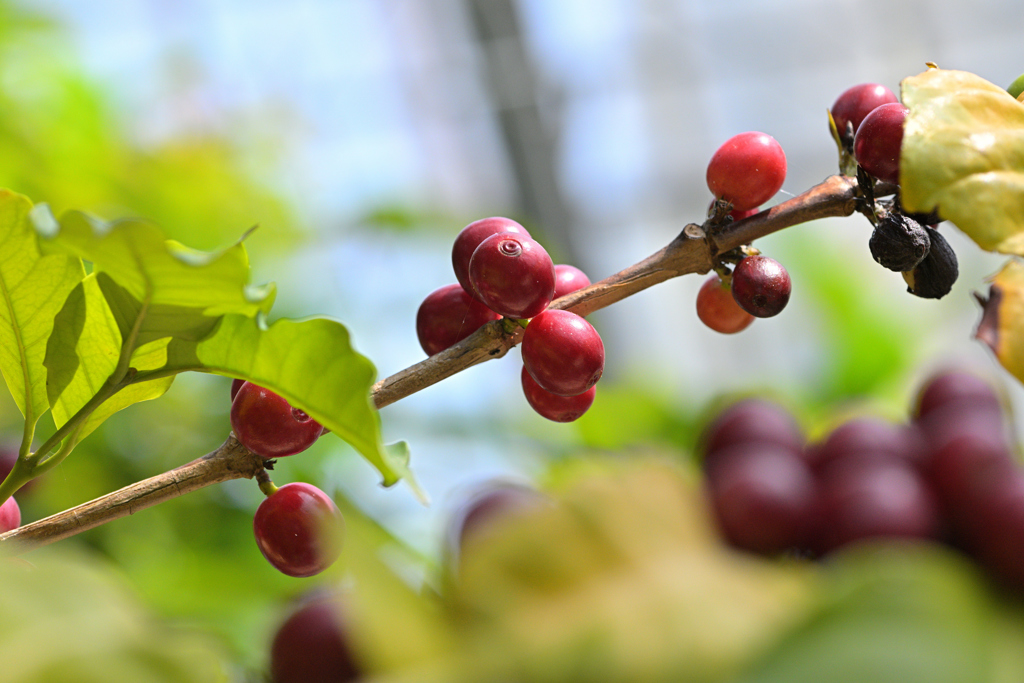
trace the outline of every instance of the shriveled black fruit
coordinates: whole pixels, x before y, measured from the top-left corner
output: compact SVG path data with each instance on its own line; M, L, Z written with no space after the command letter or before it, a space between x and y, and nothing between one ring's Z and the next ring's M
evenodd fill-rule
M929 252L931 242L926 228L913 219L898 212L888 212L882 215L869 240L869 248L874 259L885 268L898 272L910 271L917 267Z
M930 228L926 228L930 240L931 246L926 257L912 270L904 272L903 276L908 285L908 292L923 298L939 299L949 293L958 276L958 267L955 253L938 231Z

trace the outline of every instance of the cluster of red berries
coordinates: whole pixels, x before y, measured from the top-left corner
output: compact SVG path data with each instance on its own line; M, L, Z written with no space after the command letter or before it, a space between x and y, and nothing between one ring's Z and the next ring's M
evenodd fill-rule
M708 165L706 177L708 187L716 198L712 203L707 227L712 230L724 223L741 220L757 213L762 205L780 191L786 176L787 166L785 154L777 141L765 133L750 131L733 136L716 151ZM711 329L724 334L736 333L748 327L756 317L764 318L778 315L787 304L791 293L791 282L788 272L776 261L760 254L751 254L743 257L730 273L723 264L720 273L712 274L697 293L696 306L699 319Z
M851 150L858 164L871 175L885 182L899 185L899 160L905 120L909 111L889 88L881 84L866 83L854 86L841 93L831 108L830 112L842 145Z
M508 218L492 217L470 223L458 235L453 245L452 260L457 282L440 288L428 295L419 308L416 321L417 336L427 355L435 355L464 339L488 322L505 318L525 324L521 350L524 367L521 376L524 394L531 407L542 416L557 422L570 422L582 416L591 406L604 366L604 346L599 334L583 317L568 311L548 308L552 300L591 285L583 271L569 265L555 265L545 249L518 223Z
M840 150L840 164L842 172L853 173L849 159L856 161L856 172L866 197L872 200L872 209L868 215L875 227L869 241L872 257L885 268L902 273L910 293L923 298L941 298L950 292L958 276L958 266L955 253L936 228L942 219L935 211L923 214L905 212L900 201L900 157L905 125L909 111L887 87L873 82L854 86L841 93L830 109L833 132ZM874 201L874 194L894 194L894 199Z
M998 579L1024 590L1024 471L1015 460L1016 447L1005 420L1001 398L989 383L967 371L946 371L933 376L922 386L908 422L895 423L871 416L848 419L819 440L808 443L793 416L779 405L762 399L744 399L725 408L710 422L699 443L710 501L721 532L735 547L767 555L791 552L818 557L858 540L881 537L928 539L945 542L971 554Z
M289 576L306 577L320 573L334 562L340 553L339 539L343 521L342 515L331 498L319 488L307 483L289 483L279 488L270 483L264 490L267 495L258 508L254 517L254 532L257 545L264 556L276 568ZM232 405L230 415L233 432L241 444L254 453L268 460L296 454L309 448L323 434L324 428L304 412L291 406L283 397L255 384L237 379L231 384Z

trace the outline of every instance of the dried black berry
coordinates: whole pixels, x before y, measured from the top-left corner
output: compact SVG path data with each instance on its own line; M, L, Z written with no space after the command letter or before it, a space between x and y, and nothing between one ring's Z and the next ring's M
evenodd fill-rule
M874 259L885 268L898 272L912 271L928 254L930 246L929 234L925 227L913 219L897 212L888 212L882 215L869 240L869 248Z
M958 268L956 256L952 249L938 231L926 227L931 242L931 246L926 257L912 270L903 273L904 278L908 285L908 292L920 297L938 299L949 293L958 276Z

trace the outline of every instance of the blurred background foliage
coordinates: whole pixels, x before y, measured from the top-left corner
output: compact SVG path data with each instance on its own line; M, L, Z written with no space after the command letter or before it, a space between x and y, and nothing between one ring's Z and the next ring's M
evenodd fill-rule
M279 282L277 316L331 315L349 324L356 345L386 376L422 359L412 323L421 298L451 280L450 241L464 224L485 215L506 214L521 220L557 257L600 279L663 246L688 222L701 220L709 200L703 178L706 159L725 138L743 130L762 129L781 140L791 169L784 193L796 194L836 170L823 112L851 84L874 80L892 87L930 60L1007 84L1021 71L1017 7L1009 0L968 9L953 0L893 6L881 1L818 8L794 1L767 8L739 0L710 4L668 0L577 2L470 0L173 3L157 0L88 3L0 1L0 184L53 207L151 219L188 246L209 250L234 241L251 225L261 226L248 240L255 282ZM856 411L904 417L916 381L939 364L967 364L998 380L1014 405L1022 395L970 336L978 311L970 295L999 264L949 227L942 228L961 258L961 278L952 295L938 302L913 299L898 276L876 267L867 251L868 223L854 217L794 227L757 245L791 270L795 294L786 312L727 339L701 327L692 308L700 276L672 281L592 316L608 347L608 366L592 411L572 426L549 424L528 410L519 390L517 351L501 362L485 364L383 410L385 437L411 443L413 469L435 502L424 509L404 487L381 490L374 472L336 438L324 438L303 456L280 462L275 481L310 480L338 499L370 532L393 572L414 587L435 573L446 518L469 485L492 476L542 480L583 452L629 456L653 449L685 462L704 420L726 399L749 392L772 396L794 410L812 435ZM210 635L234 679L257 679L266 662L268 640L291 600L344 573L297 581L278 574L258 555L250 523L262 494L247 480L204 490L63 542L160 619ZM117 414L20 500L25 521L37 519L190 460L217 447L228 431L227 379L181 376L166 397ZM0 400L0 430L19 435L19 415L7 396ZM788 680L785 652L756 680ZM857 40L836 48L839 25Z

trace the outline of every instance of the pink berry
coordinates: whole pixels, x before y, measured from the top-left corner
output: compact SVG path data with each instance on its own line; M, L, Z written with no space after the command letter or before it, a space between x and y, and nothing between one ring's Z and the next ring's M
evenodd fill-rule
M323 431L322 426L302 411L293 407L282 397L264 388L246 381L239 389L232 404L230 415L232 428L237 439L249 450L267 459L289 456L305 450L317 440Z
M603 373L604 361L604 346L599 334L586 320L572 312L555 309L549 309L538 315L529 323L523 336L521 351L525 368L542 389L561 396L575 396L585 392L595 385Z
M475 221L466 226L457 236L453 246L452 257L453 268L458 282L471 296L477 297L469 278L469 264L472 256L477 247L487 238L499 233L515 234L525 237L530 237L526 229L514 220L501 217L491 217Z
M281 487L262 501L254 517L254 532L259 549L269 562L282 573L295 577L307 577L320 573L334 562L340 553L339 537L343 526L343 517L335 504L320 488L304 483L290 483Z
M775 139L764 133L752 131L739 134L726 141L713 155L708 165L706 177L708 186L714 196L732 203L733 210L744 211L757 207L771 199L781 188L785 180L787 168L786 158L781 146Z
M476 295L488 308L506 317L519 319L530 318L544 311L553 299L555 287L555 269L550 257L541 245L528 237L505 233L499 233L486 239L477 247L470 262L469 276Z
M461 285L455 283L438 289L427 296L418 310L416 321L417 336L424 351L431 356L444 350L467 337L488 321L499 320L501 316L488 308L482 303L468 294Z
M521 381L525 397L530 406L540 415L555 422L567 423L577 420L589 409L593 402L596 394L596 385L580 394L573 396L562 396L547 391L538 384L524 367L521 373Z

